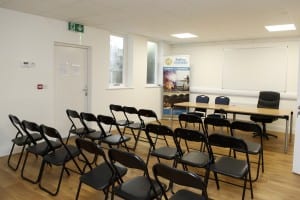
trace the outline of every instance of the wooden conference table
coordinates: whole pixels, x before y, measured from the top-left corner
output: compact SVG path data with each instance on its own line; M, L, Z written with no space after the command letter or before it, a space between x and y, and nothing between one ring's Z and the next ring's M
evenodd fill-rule
M290 128L290 142L291 140L293 120L292 115L293 117L293 111L291 111L279 109L259 108L247 106L234 105L230 105L208 104L204 103L188 102L182 102L180 103L176 103L175 102L174 107L184 107L188 110L190 108L202 108L214 110L217 109L221 109L227 112L228 113L232 113L233 115L233 120L235 120L236 116L236 114L247 115L253 115L251 114L266 116L272 116L287 120L286 121L285 133L284 146L284 152L287 153L288 147L288 139L289 135L288 134ZM173 108L172 110L172 120L173 118Z

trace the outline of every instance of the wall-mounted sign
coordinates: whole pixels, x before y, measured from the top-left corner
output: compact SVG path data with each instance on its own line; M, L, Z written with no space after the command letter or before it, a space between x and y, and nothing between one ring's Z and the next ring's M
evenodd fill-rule
M84 31L84 25L72 22L69 22L68 25L68 30L72 31L77 32L83 33Z

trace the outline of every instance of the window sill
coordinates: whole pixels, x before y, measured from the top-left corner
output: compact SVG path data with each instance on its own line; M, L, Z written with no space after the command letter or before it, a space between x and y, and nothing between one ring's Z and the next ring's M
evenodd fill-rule
M145 88L161 88L161 85L159 84L146 84Z
M110 86L106 89L109 90L117 90L130 89L135 89L133 87L123 86Z

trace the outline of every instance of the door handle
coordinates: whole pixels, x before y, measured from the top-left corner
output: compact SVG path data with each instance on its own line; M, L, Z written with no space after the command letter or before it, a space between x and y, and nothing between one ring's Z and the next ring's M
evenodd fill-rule
M85 96L88 96L88 88L86 87L81 90L84 92Z

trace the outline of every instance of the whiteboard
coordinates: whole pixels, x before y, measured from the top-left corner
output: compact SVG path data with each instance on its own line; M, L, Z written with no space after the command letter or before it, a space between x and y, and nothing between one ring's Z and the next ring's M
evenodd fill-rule
M287 47L256 47L254 48L240 48L224 49L224 62L222 76L222 89L245 90L253 90L257 91L266 90L271 90L281 92L286 92L287 62Z

